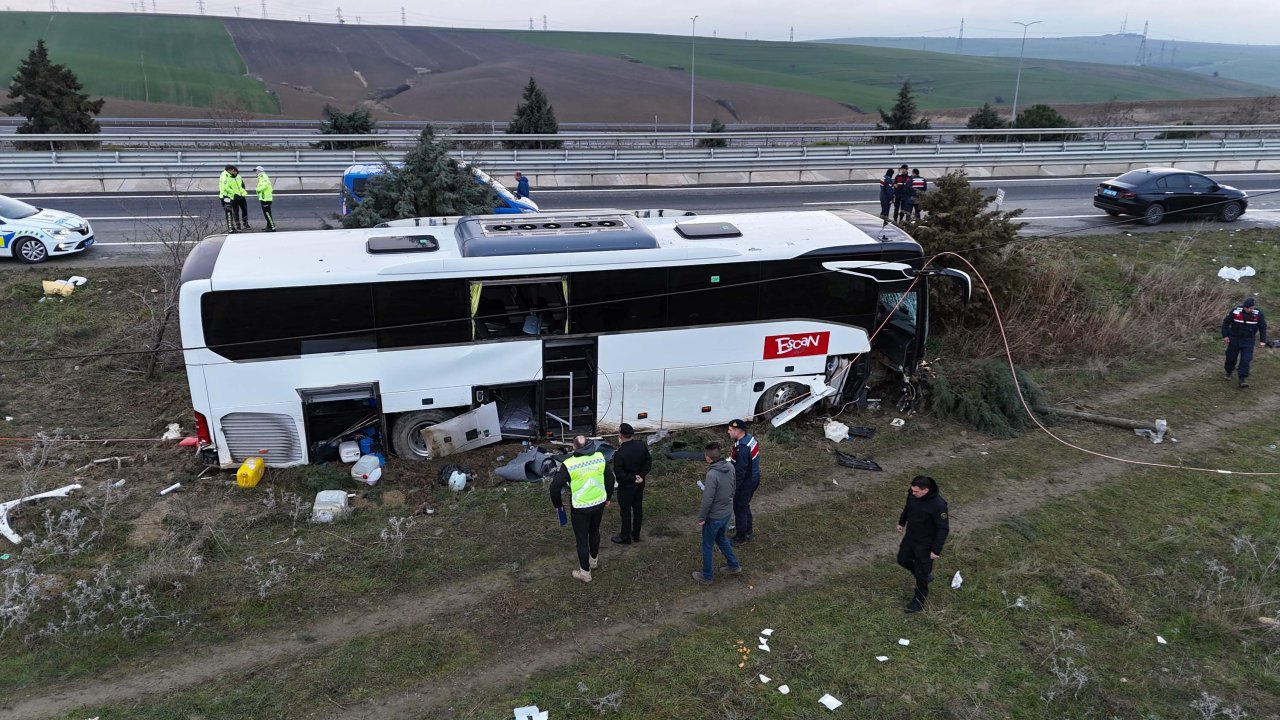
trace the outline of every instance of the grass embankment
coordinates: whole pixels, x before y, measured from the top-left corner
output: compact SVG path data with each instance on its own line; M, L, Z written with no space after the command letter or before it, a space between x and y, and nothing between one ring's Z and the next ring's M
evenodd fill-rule
M855 106L866 112L892 107L904 78L911 78L919 107L923 110L975 106L1009 95L1017 60L835 44L770 42L699 37L697 41L697 77L788 89L805 92ZM1181 71L1044 60L1024 65L1019 100L1025 104L1103 102L1116 97L1129 101L1273 94L1272 88ZM691 58L689 37L622 33L508 32L511 37L533 44L615 58L626 56L658 68L676 67L687 73Z
M698 465L662 462L647 501L649 543L623 551L606 544L604 569L588 589L568 581L572 541L551 520L543 486L500 486L483 476L489 461L476 454L465 459L482 473L478 490L455 496L434 485L435 467L392 462L384 481L350 522L323 530L292 519L290 492L307 504L315 489L335 482L324 469L272 473L258 491L233 490L222 473L200 480L191 456L170 448L64 447L38 477L42 490L78 478L95 498L105 481L124 477L133 493L101 518L102 534L75 558L42 557L37 568L63 588L106 563L145 586L160 612L140 638L126 638L113 626L94 636L41 637L33 631L61 615L65 602L51 590L29 624L0 636L0 677L5 696L41 694L105 673L104 683L178 664L198 653L216 658L234 643L303 643L297 651L180 684L163 698L119 699L86 715L139 717L300 717L395 693L426 682L467 708L492 702L510 709L520 691L465 690L467 679L526 656L540 656L549 672L525 688L527 698L585 709L572 675L554 668L577 659L546 654L617 622L636 629L637 642L616 638L623 657L581 674L594 698L622 689L626 714L681 717L760 716L772 702L813 703L799 691L826 690L844 699L920 709L885 689L904 675L878 684L839 665L875 671L863 651L908 636L927 662L922 675L960 673L983 684L1021 688L989 699L1012 715L1041 712L1052 681L1044 649L1049 625L1072 629L1092 654L1076 660L1094 671L1111 667L1106 633L1049 593L1050 569L1066 556L1119 577L1145 630L1183 627L1157 613L1166 603L1147 581L1114 569L1127 549L1088 541L1097 537L1142 539L1150 528L1235 515L1242 524L1232 532L1267 537L1240 505L1248 495L1225 494L1219 506L1200 507L1202 495L1142 494L1154 525L1124 536L1123 514L1087 527L1076 519L1129 511L1128 496L1093 495L1017 521L997 533L956 539L943 569L968 568L973 596L939 591L939 609L915 626L899 625L904 573L886 564L905 480L922 468L939 477L956 509L993 507L1054 477L1067 478L1084 460L1037 434L999 444L947 424L913 416L903 431L891 432L887 413L844 418L882 430L876 440L854 448L887 464L884 475L836 470L821 438L820 422L808 421L765 435L771 480L758 497L762 540L742 552L751 572L743 584L787 589L780 597L734 588L719 614L688 624L706 595L686 578L696 555L692 514ZM9 369L1 400L13 436L59 425L72 435L157 437L168 422L186 422L185 377L170 364L158 381L142 381L134 362L104 359L31 362ZM1228 410L1258 408L1275 362L1260 358L1257 391L1244 395L1215 377L1216 359L1201 376L1187 358L1217 356L1213 327L1110 366L1070 375L1072 389L1091 392L1096 408L1136 417L1168 416L1177 433ZM147 270L119 269L83 288L63 302L37 303L39 270L0 275L4 357L136 346L150 277ZM1224 256L1240 234L1202 235L1189 249L1176 234L1080 243L1076 260L1097 282L1100 303L1124 292L1125 262L1142 269L1176 263L1175 282L1203 276L1209 263L1254 265L1263 272L1247 284L1265 300L1280 289L1269 271L1270 236L1258 233ZM745 684L722 641L751 639L763 607L781 634L774 653L797 658L769 673L797 689L791 701L745 691L741 700L719 698ZM1198 451L1167 445L1176 462L1276 464L1265 448L1280 432L1271 420L1242 433L1209 427ZM1249 702L1253 671L1224 663L1202 673L1203 689L1237 703ZM314 624L336 615L357 621L400 602L407 610L379 626L314 638ZM1109 408L1101 401L1134 378L1147 380L1171 369L1192 370L1183 381L1132 393L1137 398ZM435 508L410 531L403 559L381 535L390 517L408 515L418 504ZM1122 431L1070 426L1061 432L1091 447L1124 451L1137 441ZM1182 475L1116 475L1117 493L1186 484ZM990 612L989 596L1002 588L1034 600L1027 615ZM408 600L432 601L469 582L476 585L457 605L415 615ZM904 628L948 626L965 642L944 647L918 640ZM1213 662L1223 650L1193 638L1186 663ZM27 509L14 525L40 536L37 513ZM132 460L75 471L92 459L119 454ZM3 498L17 494L17 467L0 485ZM159 500L154 491L181 480L185 491ZM976 647L990 655L987 665L962 654ZM962 683L938 680L944 698ZM1005 674L1018 662L1027 669L1012 682ZM1204 542L1208 535L1196 529L1183 545ZM1266 496L1258 522L1275 516ZM1144 689L1134 702L1148 708L1152 693ZM1228 563L1215 544L1201 550ZM1184 701L1180 684L1168 707ZM274 559L283 574L262 570ZM604 531L617 527L612 510Z
M262 113L279 113L279 101L258 81L246 75L246 67L222 21L215 18L63 13L0 12L0 77L5 85L40 37L45 40L52 61L71 68L89 95L193 107L212 107L225 95L241 99L248 111Z

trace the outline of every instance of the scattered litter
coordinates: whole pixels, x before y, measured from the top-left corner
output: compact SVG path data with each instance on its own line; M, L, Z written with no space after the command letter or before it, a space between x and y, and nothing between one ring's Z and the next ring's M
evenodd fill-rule
M72 492L81 488L81 484L72 484L54 490L24 497L11 501L0 503L0 534L16 545L22 543L22 536L13 531L8 524L8 513L10 509L24 503L46 498L60 497L65 498Z
M317 493L313 506L311 517L311 522L318 523L328 523L344 518L350 514L351 508L348 504L348 494L342 490L325 490Z
M654 445L660 442L664 439L669 436L669 432L665 430L660 430L660 431L649 436L646 440L646 444L650 446Z
M1223 266L1217 273L1218 277L1226 280L1238 282L1242 278L1256 275L1255 269L1250 266L1246 266L1242 268L1234 268L1227 266Z
M179 441L178 445L181 447L194 447L199 445L199 439L193 436L191 437L186 437Z
M901 427L905 426L905 420L900 418L896 418L891 421L890 425L894 427Z
M873 438L876 432L876 429L871 427L857 426L849 426L849 435L869 439Z
M126 479L121 479L111 484L113 488L120 488L124 486L126 482Z
M761 683L767 684L771 682L771 678L765 675L759 674L759 679Z
M1156 638L1157 642L1162 645L1168 644L1166 640L1161 636L1157 634Z
M362 454L358 441L342 441L338 447L339 460L344 463L353 463L358 461Z
M699 480L698 482L697 480L697 485L700 490L705 490L705 486L703 481Z
M58 280L52 281L46 280L41 282L43 293L47 296L55 296L68 297L73 293L76 286L64 280Z
M446 466L447 474L447 478L445 483L451 491L458 492L464 489L469 479L469 473L463 468L455 466ZM444 470L441 475L445 475Z
M1153 444L1158 444L1162 442L1164 436L1168 429L1167 421L1163 419L1157 419L1154 424L1154 430L1143 428L1133 429L1136 435L1150 439Z
M859 459L855 456L838 450L836 452L836 460L838 465L850 468L873 471L882 471L882 467L869 458L865 459Z
M265 462L263 458L258 456L254 456L246 459L237 471L236 480L236 485L241 488L251 488L256 487L264 475L265 471Z
M176 483L162 490L158 493L161 497L181 488L183 484L179 483Z
M767 644L768 640L762 637L758 639L759 641L758 649L766 652L770 652L770 649Z
M72 276L62 282L66 282L75 286L79 286L83 285L87 282L87 278L80 276Z
M889 658L888 656L880 655L875 657L876 660L880 662L886 662Z
M5 421L8 422L12 422L14 418L11 416L5 416Z
M505 459L505 455L500 455L495 458L494 462L503 462Z
M898 644L901 646L908 646L910 645L910 641L909 639L901 638L903 639L899 639Z
M170 423L167 427L167 429L164 434L163 433L159 440L179 440L182 436L179 423Z
M777 689L779 693L785 695L789 694L790 690L789 686L784 684L785 685L780 685Z
M829 694L824 694L819 700L819 702L832 711L843 705L843 703Z
M1022 596L1018 596L1013 606L1018 608L1027 609L1026 599Z
M848 439L849 435L849 428L846 424L833 420L829 420L824 426L824 433L827 439L837 443Z
M549 711L540 710L536 704L531 706L521 707L513 709L514 715L514 720L548 720L549 716Z
M1262 616L1257 619L1261 624L1269 626L1274 627L1280 626L1280 619L1264 616ZM7 559L4 557L0 557L0 559Z
M956 571L952 579L951 584L951 588L954 590L960 589L963 582L963 578L960 571Z
M7 561L10 559L10 555L6 553L4 554L0 554L0 561Z
M768 637L773 634L774 630L769 628L762 630L760 634L763 636Z
M382 475L382 464L377 455L369 454L361 457L351 468L351 476L354 480L365 483L371 486L376 484Z
M530 447L522 451L505 464L494 471L497 476L504 480L515 482L540 482L554 472L556 468L556 464L551 454L540 448Z

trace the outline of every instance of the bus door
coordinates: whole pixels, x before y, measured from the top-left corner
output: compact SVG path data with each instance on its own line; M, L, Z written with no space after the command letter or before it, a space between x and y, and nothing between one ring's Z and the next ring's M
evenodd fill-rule
M873 336L871 342L872 348L891 367L908 375L912 374L922 356L926 332L922 322L926 294L924 281L911 284L915 268L905 263L870 260L838 261L822 263L825 269L870 279L877 283L877 308L873 326L867 329Z

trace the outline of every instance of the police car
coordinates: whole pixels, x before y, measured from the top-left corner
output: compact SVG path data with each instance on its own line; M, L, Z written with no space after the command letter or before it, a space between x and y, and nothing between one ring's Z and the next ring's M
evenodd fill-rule
M0 257L15 257L26 263L32 264L42 262L53 256L72 254L82 251L93 245L95 240L91 226L85 219L69 213L48 209L35 207L24 202L0 195Z

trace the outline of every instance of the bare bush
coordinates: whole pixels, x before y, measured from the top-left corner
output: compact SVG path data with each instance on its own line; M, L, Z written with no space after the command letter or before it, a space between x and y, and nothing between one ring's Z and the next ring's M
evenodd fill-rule
M60 428L48 433L43 431L36 433L30 448L18 451L16 455L20 479L20 495L24 497L41 492L40 476L48 466L58 467L65 466L70 459L70 455L66 452L70 444Z
M260 502L269 514L287 518L295 524L308 517L312 506L311 502L305 497L297 493L286 491L276 492L274 488L262 497Z
M1060 629L1050 626L1050 650L1044 662L1054 679L1052 683L1042 696L1047 704L1052 704L1054 700L1069 694L1074 700L1091 679L1090 670L1077 662L1076 656L1088 654L1086 648L1076 640L1074 631L1067 629Z
M22 628L38 609L42 601L52 585L52 580L36 571L35 567L29 562L21 562L0 573L0 640L12 628Z
M243 569L252 576L259 599L265 599L274 591L286 585L292 575L300 569L296 566L287 564L276 558L272 558L262 561L252 556L245 558L242 564ZM304 567L323 561L325 555L323 551L302 553ZM302 544L300 539L297 544Z
M391 557L396 560L402 560L406 555L405 542L409 533L416 524L416 520L411 517L390 517L388 521L388 527L383 528L379 536L382 544L386 547Z
M1202 720L1211 720L1212 718L1223 717L1229 720L1241 720L1249 716L1238 706L1226 707L1222 699L1207 692L1202 691L1200 697L1190 703L1191 708L1197 712Z
M130 585L109 565L101 565L89 579L78 580L61 596L62 608L62 619L48 621L38 634L42 636L53 637L69 634L85 636L97 636L116 628L126 637L136 637L157 620L170 618L158 610L151 595L140 585Z
M100 535L98 530L92 530L86 536L84 529L90 518L81 514L79 508L63 509L56 516L51 509L45 509L43 515L43 525L33 541L23 549L24 555L36 562L53 557L72 558L84 552Z

